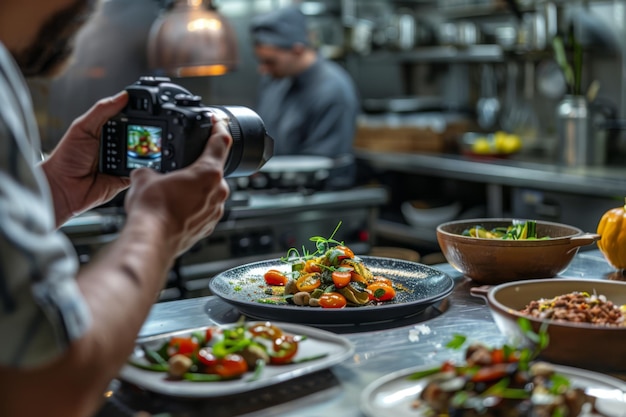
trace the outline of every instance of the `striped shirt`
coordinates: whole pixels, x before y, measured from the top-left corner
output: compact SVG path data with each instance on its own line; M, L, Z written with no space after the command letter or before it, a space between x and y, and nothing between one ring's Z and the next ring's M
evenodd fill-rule
M75 278L78 267L77 257L71 244L65 235L56 229L53 207L49 188L43 170L39 167L40 141L28 88L12 57L0 42L0 364L15 367L31 367L51 360L62 352L71 341L83 335L91 320L88 308L80 292Z

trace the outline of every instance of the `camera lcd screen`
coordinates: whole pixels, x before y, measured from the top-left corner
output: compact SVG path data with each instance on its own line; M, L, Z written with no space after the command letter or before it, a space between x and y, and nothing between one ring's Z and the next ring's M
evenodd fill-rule
M131 169L145 167L151 168L160 171L162 158L161 149L163 129L161 127L145 125L129 124L127 127L127 159L126 168Z

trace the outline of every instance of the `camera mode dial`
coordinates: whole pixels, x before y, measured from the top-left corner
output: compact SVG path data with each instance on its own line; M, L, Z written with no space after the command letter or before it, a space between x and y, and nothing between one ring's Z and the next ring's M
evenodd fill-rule
M177 94L174 98L176 106L193 107L201 106L201 102L202 98L198 95L186 94Z
M158 86L163 83L171 81L170 80L170 79L166 77L150 76L141 76L137 83L138 85L149 86Z

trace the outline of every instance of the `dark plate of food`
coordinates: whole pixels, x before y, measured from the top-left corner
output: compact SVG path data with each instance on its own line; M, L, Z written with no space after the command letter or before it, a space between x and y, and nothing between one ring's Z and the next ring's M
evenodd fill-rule
M288 275L292 273L293 265L282 259L276 259L251 263L230 269L212 278L209 287L211 292L228 303L234 306L243 314L251 318L286 321L290 322L329 326L336 325L347 325L388 321L419 314L433 304L446 298L454 289L454 282L451 277L437 269L423 264L396 259L367 256L353 257L368 269L376 286L384 279L391 281L396 292L393 298L380 301L376 299L368 301L366 288L362 289L353 282L349 287L354 291L366 297L364 303L360 305L349 303L341 308L331 308L335 300L328 299L328 308L316 306L294 304L285 293L285 287L267 284L265 277L269 270L276 270L279 274ZM385 298L382 288L388 286L380 284L380 288L370 293L370 298L375 294ZM326 287L326 292L341 292L347 295L347 287L341 288L337 291L333 288ZM326 295L320 298L325 305Z

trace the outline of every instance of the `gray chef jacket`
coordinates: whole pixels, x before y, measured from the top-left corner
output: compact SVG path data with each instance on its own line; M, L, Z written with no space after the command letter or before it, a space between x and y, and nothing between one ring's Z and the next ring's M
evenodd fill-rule
M263 120L268 132L275 140L274 155L312 155L329 157L339 161L353 160L353 143L356 126L356 119L360 109L358 94L352 80L346 71L339 64L319 56L317 61L304 72L292 78L276 79L265 77L261 81L258 104L256 110ZM355 169L353 161L347 170L345 162L340 164L343 168L332 173L333 181L338 181L337 187L353 185Z

